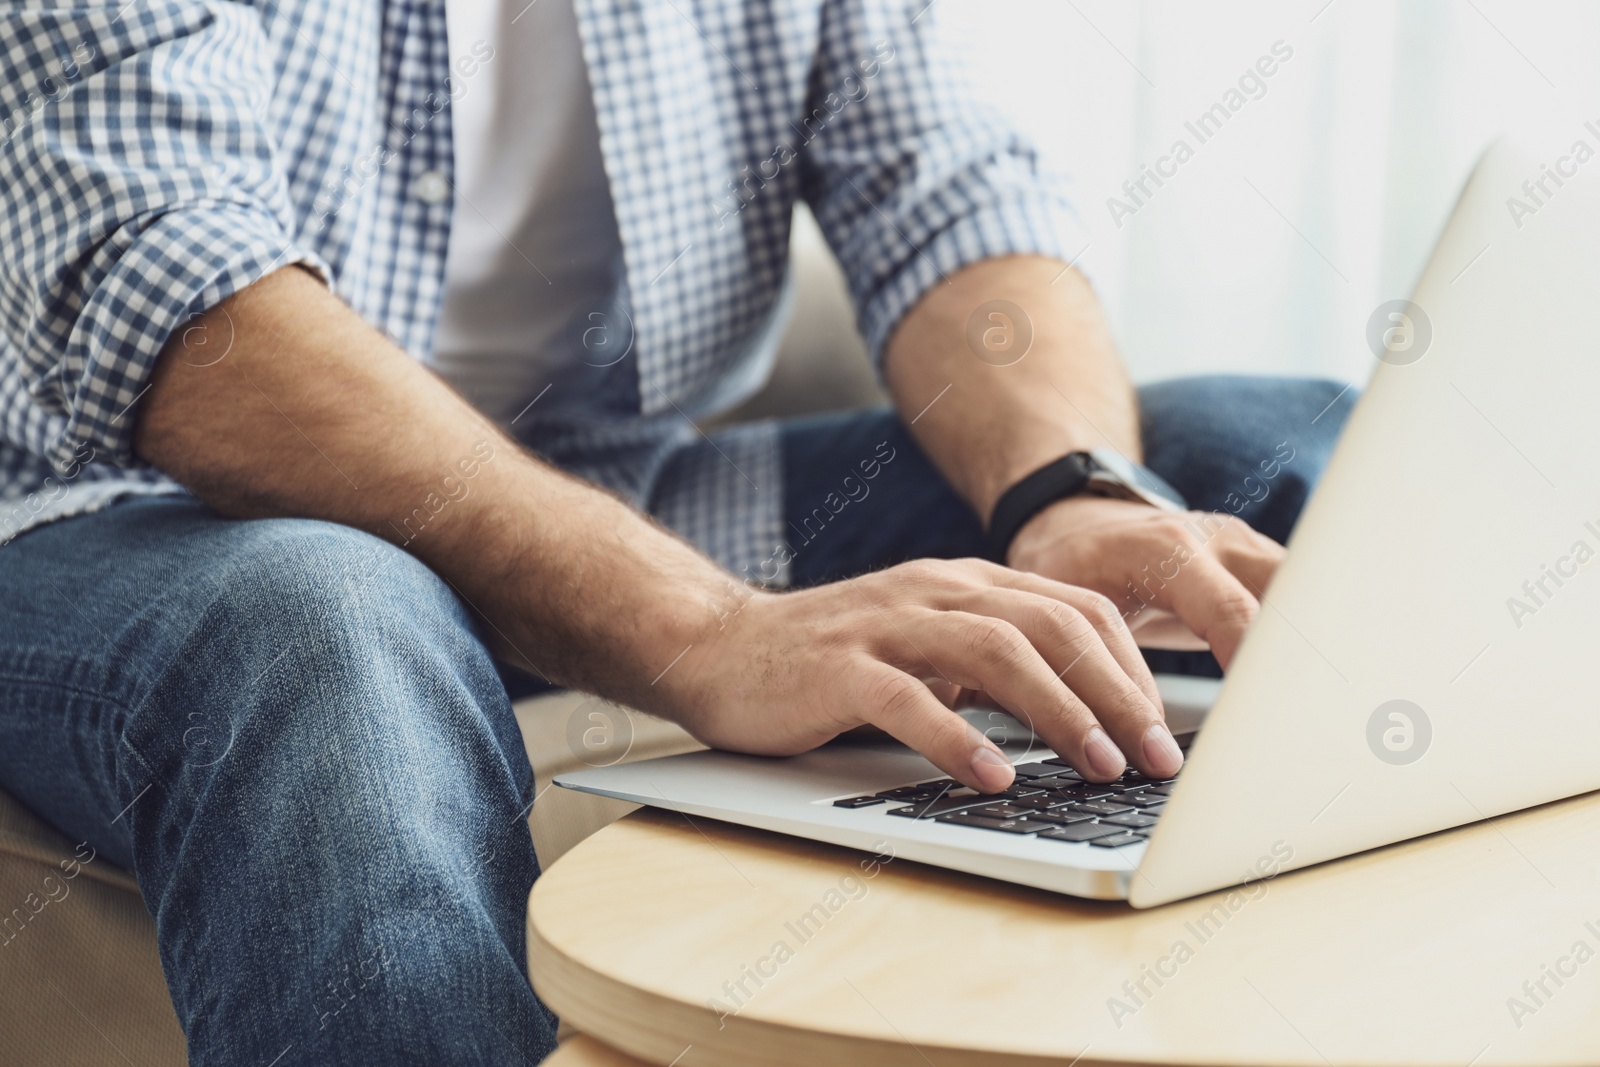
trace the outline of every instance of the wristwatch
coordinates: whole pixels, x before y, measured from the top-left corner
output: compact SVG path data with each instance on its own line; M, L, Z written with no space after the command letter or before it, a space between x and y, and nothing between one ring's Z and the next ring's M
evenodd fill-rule
M1167 511L1185 511L1188 507L1182 496L1168 483L1153 472L1131 461L1113 449L1099 449L1073 452L1033 472L1016 483L999 498L991 515L988 536L994 560L1003 563L1018 531L1032 518L1047 506L1057 501L1080 495L1093 495L1142 503Z

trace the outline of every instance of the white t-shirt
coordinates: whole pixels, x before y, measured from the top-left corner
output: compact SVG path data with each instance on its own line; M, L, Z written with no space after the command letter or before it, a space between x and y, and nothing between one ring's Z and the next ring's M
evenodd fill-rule
M549 383L551 372L583 356L573 349L574 325L609 311L623 281L622 250L600 148L597 121L571 0L448 0L447 17L453 77L474 68L452 103L455 191L443 305L436 333L434 366L480 410L502 423L516 416Z

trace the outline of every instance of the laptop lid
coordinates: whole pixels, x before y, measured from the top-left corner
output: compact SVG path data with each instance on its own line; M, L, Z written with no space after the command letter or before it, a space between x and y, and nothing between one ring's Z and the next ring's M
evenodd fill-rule
M1593 430L1600 405L1600 160L1592 160L1600 138L1584 132L1588 150L1540 158L1502 141L1481 158L1410 303L1378 309L1371 329L1384 355L1313 495L1134 880L1131 903L1153 905L1600 788L1600 717L1593 671L1600 629L1600 456Z

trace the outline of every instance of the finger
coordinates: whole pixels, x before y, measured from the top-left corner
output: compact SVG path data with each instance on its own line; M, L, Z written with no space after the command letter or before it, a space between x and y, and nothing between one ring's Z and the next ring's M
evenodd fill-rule
M981 704L983 695L964 688L936 675L932 677L922 677L922 681L945 707L955 710Z
M1130 627L1140 648L1185 651L1208 651L1210 647L1174 615L1163 609L1148 607L1130 622Z
M1113 606L1093 593L1080 596L1089 609L1103 614L1098 627L1082 613L1055 599L1017 589L979 589L969 596L970 612L1005 620L1020 630L1069 690L1079 696L1119 749L1144 773L1160 778L1175 776L1182 764L1182 754L1166 727L1161 709L1145 694L1103 638L1104 631L1113 629L1142 668L1143 661ZM1036 727L1048 743L1055 744L1048 721Z
M1100 725L1088 705L1061 680L1020 628L1001 618L962 611L924 609L911 617L907 627L917 649L934 663L942 675L960 686L986 691L1001 706L1026 723L1085 776L1100 782L1119 776L1126 767L1125 757ZM1109 656L1097 668L1105 672ZM1121 670L1113 665L1110 669L1122 676Z
M1226 530L1217 537L1210 546L1218 560L1232 573L1259 599L1285 555L1284 547L1252 529L1242 522L1235 521L1228 524Z
M1205 640L1224 669L1229 666L1249 625L1259 611L1259 603L1241 581L1213 557L1202 553L1194 556L1175 580L1167 583L1157 595L1195 634Z
M862 717L926 757L945 774L981 792L992 793L1010 787L1015 777L1010 763L991 742L943 704L925 684L912 675L874 660L865 672Z
M990 576L994 584L1064 601L1082 613L1100 634L1102 640L1127 675L1164 717L1163 704L1156 684L1125 617L1113 601L1091 590L1055 581L1036 574L996 566L998 573Z

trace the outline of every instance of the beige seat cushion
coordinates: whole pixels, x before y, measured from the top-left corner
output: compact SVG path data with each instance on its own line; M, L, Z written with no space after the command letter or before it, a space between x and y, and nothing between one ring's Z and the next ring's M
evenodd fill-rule
M130 1063L145 1067L183 1067L185 1046L160 970L153 923L131 876L56 833L10 796L0 791L0 1017L0 1065L50 1064L54 1067L97 1067ZM529 818L541 864L547 867L580 840L634 808L622 802L550 787L551 775L588 764L645 758L699 747L678 727L577 694L562 693L521 702L515 709L541 791Z
M11 797L0 792L0 944L0 1004L4 1004L4 1020L0 1024L0 1064L102 1065L127 1062L175 1067L184 1063L184 1042L161 975L152 923L131 877L98 857L85 864L89 849L75 856L74 847Z

